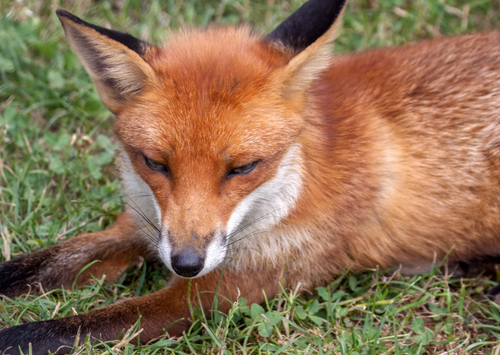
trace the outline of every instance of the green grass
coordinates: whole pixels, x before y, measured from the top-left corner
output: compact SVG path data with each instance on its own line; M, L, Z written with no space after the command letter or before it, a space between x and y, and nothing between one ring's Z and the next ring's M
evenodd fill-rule
M137 0L87 1L74 2L28 0L21 2L0 2L0 262L44 248L85 231L97 231L110 225L122 207L123 200L112 163L115 146L111 133L112 116L102 105L89 78L69 48L54 12L55 8L64 8L94 23L128 31L147 41L159 44L165 37L165 28L210 23L251 23L257 31L269 31L300 5L300 1L269 0L265 1L232 0L143 2ZM132 347L127 341L133 334L126 335L123 340L96 347L84 346L73 353L147 354L182 353L357 354L496 353L500 328L500 308L485 298L484 293L495 283L488 278L466 279L448 279L440 271L429 275L409 277L396 273L368 270L364 273L341 275L333 284L299 297L294 290L283 290L281 295L262 306L245 304L242 299L226 317L216 311L203 315L197 312L197 320L185 336L174 339L164 337L146 346ZM418 39L500 28L500 2L488 0L413 0L350 1L345 15L344 24L335 48L338 53L385 45L404 44ZM80 289L55 291L39 296L28 295L15 299L0 299L0 329L21 323L81 313L126 298L148 293L163 287L169 274L158 264L143 264L141 268L129 270L117 284L103 285L103 279Z

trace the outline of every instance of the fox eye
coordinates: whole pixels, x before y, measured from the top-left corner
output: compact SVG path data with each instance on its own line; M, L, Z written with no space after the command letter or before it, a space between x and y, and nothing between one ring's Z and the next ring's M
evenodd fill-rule
M254 162L247 164L231 170L228 172L227 177L230 177L234 175L243 175L248 173L253 170L256 165L257 165L259 161L254 161Z
M157 171L167 173L169 173L169 169L164 165L156 161L145 156L144 155L145 160L145 164L151 169Z

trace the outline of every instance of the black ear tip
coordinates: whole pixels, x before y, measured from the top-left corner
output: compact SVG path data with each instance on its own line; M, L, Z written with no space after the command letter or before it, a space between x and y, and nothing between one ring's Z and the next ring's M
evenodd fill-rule
M58 9L56 10L56 14L59 18L63 17L67 17L66 18L81 25L83 25L88 24L80 18L72 14L72 13L62 9Z
M78 17L67 11L62 9L59 9L55 11L60 20L64 28L66 26L65 25L62 19L65 18L78 25L96 29L100 28L84 21Z
M56 14L58 17L64 30L66 30L65 27L64 23L63 18L70 18L70 16L74 16L72 14L65 10L61 9L57 9L56 12Z
M347 0L309 0L303 4L300 8L284 21L273 31L264 37L271 42L276 42L280 43L294 52L297 53L303 50L315 41L331 28L341 13Z
M60 20L64 17L78 24L83 25L87 25L87 23L76 16L67 11L62 9L59 9L55 11Z
M57 16L60 17L66 17L70 18L75 16L73 15L67 11L63 9L57 9L56 12Z
M98 33L105 36L126 46L140 55L142 55L147 45L147 43L140 40L126 33L100 27L84 21L78 17L63 9L57 9L56 13L60 20L65 31L67 30L66 25L63 20L64 17L77 25L92 29Z

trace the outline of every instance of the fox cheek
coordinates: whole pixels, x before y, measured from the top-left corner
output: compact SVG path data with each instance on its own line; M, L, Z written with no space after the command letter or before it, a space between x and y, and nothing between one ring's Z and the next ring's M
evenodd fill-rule
M171 243L168 236L168 230L166 234L164 229L166 228L162 227L162 231L160 239L158 245L158 252L160 257L167 267L173 272L175 272L172 267L172 263L171 259L172 249Z
M203 271L198 275L201 276L211 271L217 267L222 264L226 256L227 248L227 241L225 233L223 234L219 234L219 238L214 238L209 245L206 251L205 265Z
M298 199L303 184L301 171L303 166L302 153L300 146L296 145L292 145L284 155L273 177L255 189L238 204L233 211L227 223L226 229L228 234L229 244L239 242L246 242L245 238L259 238L256 232L268 229L280 223L289 213L294 207Z

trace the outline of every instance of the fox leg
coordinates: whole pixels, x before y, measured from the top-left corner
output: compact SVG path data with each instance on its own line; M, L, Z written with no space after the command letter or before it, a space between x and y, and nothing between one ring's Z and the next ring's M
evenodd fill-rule
M26 354L28 350L28 344L32 343L33 355L45 355L49 350L58 354L69 352L79 331L80 339L84 339L89 333L93 339L113 340L136 323L141 314L140 326L143 330L140 336L141 342L146 342L161 335L167 330L170 336L180 336L190 325L189 315L188 294L189 281L175 276L166 288L157 292L144 296L130 299L81 315L39 322L25 324L0 331L0 353L11 354L17 354L19 346ZM200 306L207 312L211 308L217 288L219 296L219 310L227 313L232 303L240 295L245 298L251 303L263 303L263 289L270 298L279 291L279 278L281 274L273 271L265 271L249 273L235 273L225 270L222 274L218 269L213 272L192 281L190 296L193 304Z
M80 235L40 251L5 262L0 264L0 293L9 297L14 297L29 291L31 286L40 283L45 290L49 290L63 286L69 289L78 275L84 267L94 261L99 260L81 273L77 281L79 285L90 281L92 276L99 278L106 272L108 282L116 281L129 263L137 262L141 256L147 253L149 241L142 236L135 224L135 217L127 211L119 215L114 225L108 229L99 232Z

